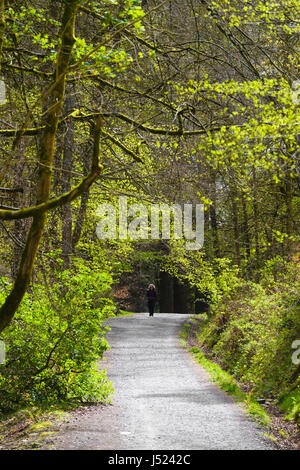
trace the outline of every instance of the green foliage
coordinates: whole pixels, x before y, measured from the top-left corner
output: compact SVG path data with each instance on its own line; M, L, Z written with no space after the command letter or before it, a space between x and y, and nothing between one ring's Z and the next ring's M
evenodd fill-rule
M290 0L280 1L276 0L249 2L246 0L219 0L210 3L209 15L213 17L228 23L230 28L238 27L244 25L256 25L254 26L263 25L266 32L277 32L291 34L299 32L299 27L296 20L297 12L299 8L299 4L297 0Z
M242 282L238 276L239 272L237 267L233 264L231 260L226 258L215 258L212 260L208 260L204 251L192 251L186 250L183 241L172 241L170 244L170 252L163 262L163 268L172 275L178 278L188 282L190 286L195 287L201 292L209 295L210 300L214 303L218 303L220 299L226 297L230 298L240 286Z
M108 400L113 388L107 379L105 370L99 370L98 361L108 347L105 335L109 328L102 326L102 320L115 312L115 308L108 296L112 282L111 276L107 273L93 271L78 260L75 275L66 270L61 273L60 279L49 293L43 286L37 284L25 297L21 307L11 324L0 337L6 342L7 358L6 364L0 366L0 391L2 411L26 405L64 401L74 402ZM5 293L5 283L1 285L1 301Z
M118 3L113 1L107 2L85 2L85 12L90 13L97 18L101 28L99 34L103 42L103 46L94 44L95 38L91 41L83 37L76 37L72 60L77 63L80 59L84 59L81 65L81 70L87 70L91 74L98 74L105 75L109 77L115 77L117 73L125 70L133 60L131 56L126 50L121 47L117 48L108 47L104 45L106 41L106 29L112 26L116 27L120 27L133 22L132 29L138 31L143 30L140 20L144 15L139 0L129 0L122 3L121 9ZM39 49L44 57L40 62L52 65L55 60L59 44L59 40L57 34L52 34L60 29L60 22L54 19L51 7L46 4L44 8L36 8L20 5L7 7L6 14L9 21L10 29L16 40L31 44L30 49L35 50ZM32 54L31 60L34 67L40 59L38 55ZM9 46L14 46L14 41L8 36L5 43ZM41 28L48 32L36 32ZM50 24L53 29L49 28ZM82 12L80 16L82 20Z
M300 427L300 380L298 379L296 386L291 390L282 394L279 399L280 406L287 414L287 420L296 420Z
M251 179L250 167L254 166L259 171L265 171L272 170L274 179L277 183L286 177L282 163L289 164L290 176L296 176L296 163L293 153L297 147L297 135L299 131L299 108L297 101L293 99L293 90L289 82L284 79L263 79L239 82L234 80L225 81L221 83L212 81L206 76L200 83L192 80L183 85L173 85L181 99L191 100L199 105L203 100L203 94L207 99L216 100L223 106L222 116L226 117L228 125L222 125L213 132L202 138L198 146L199 154L204 155L208 160L214 169L222 169L231 168L247 185ZM282 138L289 149L289 155L282 155ZM270 145L265 144L269 141Z
M277 398L283 393L289 394L289 390L297 378L294 376L296 368L292 361L292 342L300 337L300 326L298 280L298 271L295 265L277 258L266 263L260 284L248 281L243 284L231 299L227 298L223 299L211 320L204 323L198 336L199 343L210 350L210 357L214 358L240 381L250 384L255 394Z

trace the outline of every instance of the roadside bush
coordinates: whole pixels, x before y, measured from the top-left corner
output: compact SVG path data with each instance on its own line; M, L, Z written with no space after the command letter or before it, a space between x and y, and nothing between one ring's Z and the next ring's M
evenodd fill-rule
M113 313L115 308L109 296L112 279L107 272L98 273L91 270L82 263L77 268L77 272L74 276L68 271L62 272L59 281L51 288L51 295L44 286L38 285L26 295L18 312L10 325L2 334L0 339L6 343L7 357L6 364L0 366L0 406L2 411L8 411L26 405L64 401L82 402L87 401L107 401L113 388L107 379L105 370L99 370L97 363L108 346L105 335L109 328L102 326L102 320ZM0 303L3 299L6 286L3 281L0 288Z
M262 274L260 284L245 281L238 291L230 298L224 298L215 309L215 314L213 318L204 324L198 336L200 344L209 350L210 357L214 358L240 381L251 385L255 394L259 396L278 398L283 395L286 407L293 406L295 416L297 415L300 405L299 387L295 386L299 378L299 367L292 362L292 345L293 341L300 338L300 309L298 283L298 271L296 265L285 263L281 260L277 259L267 263ZM292 397L289 402L289 395L293 389Z

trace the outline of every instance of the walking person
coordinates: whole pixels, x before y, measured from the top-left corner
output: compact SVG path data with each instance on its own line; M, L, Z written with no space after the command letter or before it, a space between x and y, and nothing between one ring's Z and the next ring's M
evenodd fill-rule
M157 294L155 288L156 287L152 284L151 283L148 287L147 292L147 299L149 314L149 316L154 316L154 311L155 305L157 298Z

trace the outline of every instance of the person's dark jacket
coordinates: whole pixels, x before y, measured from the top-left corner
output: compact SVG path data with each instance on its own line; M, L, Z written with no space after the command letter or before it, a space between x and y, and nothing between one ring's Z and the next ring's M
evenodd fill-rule
M148 289L147 292L147 301L150 302L155 302L157 299L157 294L155 289Z

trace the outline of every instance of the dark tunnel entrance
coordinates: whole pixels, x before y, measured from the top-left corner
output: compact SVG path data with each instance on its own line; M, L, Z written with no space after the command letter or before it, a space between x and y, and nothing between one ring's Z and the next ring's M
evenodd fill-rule
M159 311L167 313L193 313L197 314L202 313L209 312L209 307L208 296L191 287L185 282L180 281L175 277L164 271L160 271L158 283L159 301Z

